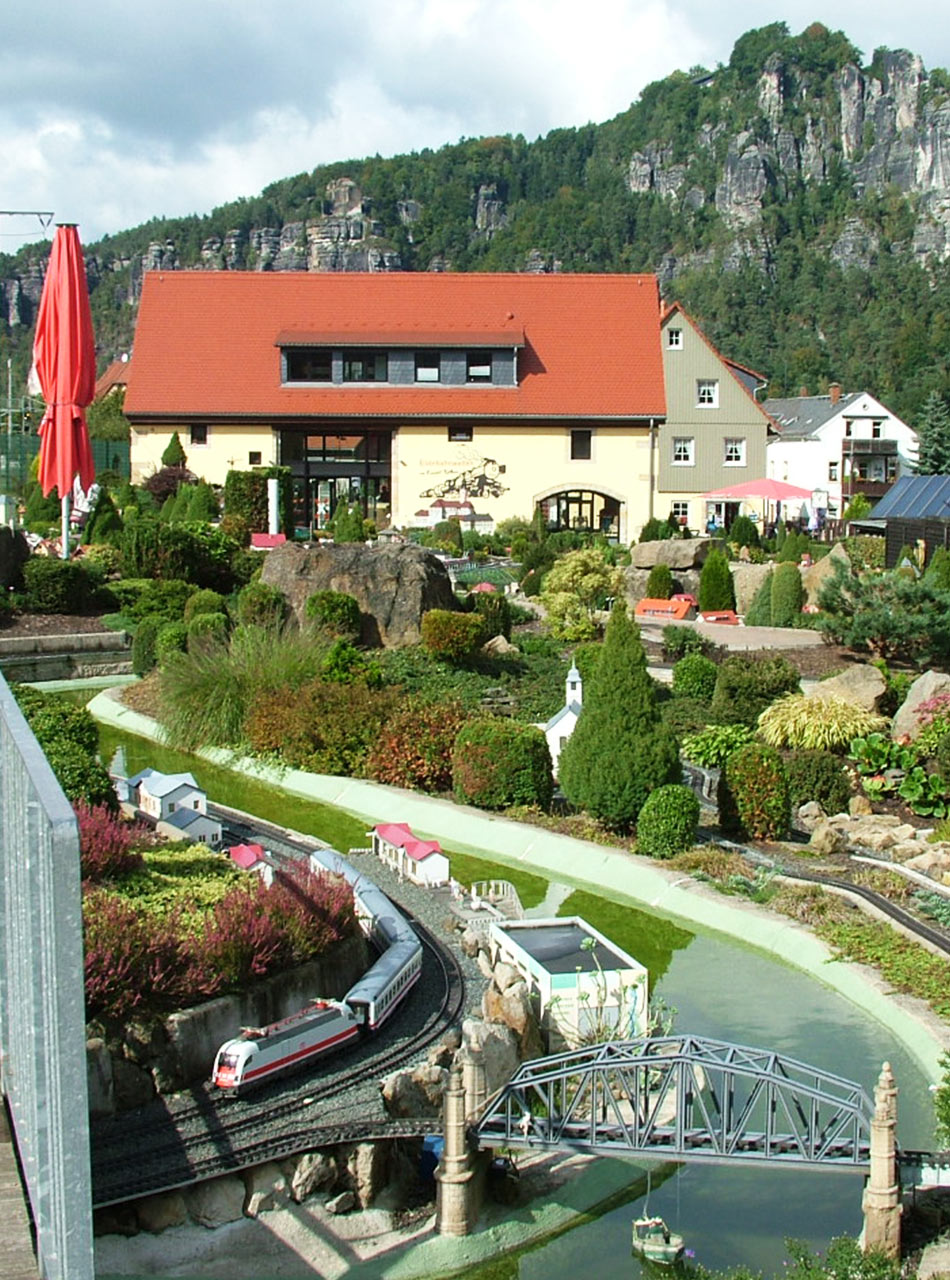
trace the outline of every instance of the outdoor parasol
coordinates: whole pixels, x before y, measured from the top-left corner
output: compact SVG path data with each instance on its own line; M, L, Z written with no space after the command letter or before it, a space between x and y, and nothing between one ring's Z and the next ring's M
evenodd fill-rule
M74 224L59 224L56 231L39 308L33 352L33 369L47 407L40 425L39 483L45 497L56 487L62 507L62 558L69 559L69 501L76 475L85 491L94 483L95 472L84 409L93 401L96 373L93 328L84 262L77 229Z

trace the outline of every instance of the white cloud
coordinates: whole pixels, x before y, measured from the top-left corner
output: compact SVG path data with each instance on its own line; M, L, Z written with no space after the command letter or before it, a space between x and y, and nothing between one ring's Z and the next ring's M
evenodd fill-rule
M58 219L78 221L85 242L159 216L202 211L242 195L253 196L272 181L334 160L396 154L490 133L522 132L529 139L557 127L602 121L624 110L646 84L678 69L727 61L735 40L748 29L784 19L795 34L814 19L814 0L604 0L588 12L574 0L362 0L358 21L344 0L287 0L275 11L254 0L143 0L133 7L120 0L91 0L82 8L67 0L50 0L42 6L14 0L20 11L7 21L0 51L0 134L3 138L5 204L24 209L53 208ZM928 66L950 64L950 28L938 21L932 0L826 0L821 20L845 32L868 58L878 44L918 50ZM2 219L0 248L26 240L34 225Z

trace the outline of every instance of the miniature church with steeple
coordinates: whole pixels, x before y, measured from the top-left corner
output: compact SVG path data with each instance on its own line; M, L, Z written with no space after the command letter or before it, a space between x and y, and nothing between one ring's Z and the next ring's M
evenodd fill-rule
M583 695L581 675L573 662L565 681L565 704L545 725L541 726L547 740L552 762L552 770L556 780L558 775L558 764L560 753L573 732L581 712Z

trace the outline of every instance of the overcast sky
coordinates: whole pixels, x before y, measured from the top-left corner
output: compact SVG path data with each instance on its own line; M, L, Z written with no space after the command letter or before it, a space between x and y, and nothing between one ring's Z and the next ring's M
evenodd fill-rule
M325 162L376 154L392 155L492 133L522 133L530 140L556 127L603 121L628 107L646 84L681 69L727 61L736 38L748 30L782 19L796 35L815 19L844 32L869 60L875 47L907 48L921 55L927 67L950 67L950 0L656 0L381 0L282 0L278 5L256 0L85 0L11 0L0 45L0 202L5 210L51 210L57 221L76 221L85 244L159 216L199 213ZM42 236L36 218L0 216L0 252Z

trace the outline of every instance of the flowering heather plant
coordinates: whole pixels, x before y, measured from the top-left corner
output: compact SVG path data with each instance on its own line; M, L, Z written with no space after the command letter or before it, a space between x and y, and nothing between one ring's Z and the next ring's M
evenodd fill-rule
M83 880L100 881L117 877L143 866L142 854L130 848L135 826L117 817L105 805L89 805L81 801L74 806L79 829L81 873Z
M269 890L259 878L250 878L230 891L212 907L200 932L193 932L186 941L188 984L191 997L209 998L234 987L249 984L265 976L276 966L291 962L291 947L270 913L268 900Z
M85 894L83 905L86 1012L87 1018L124 1019L140 1008L162 1003L172 1006L180 999L183 973L178 922L173 918L162 920L138 911L116 894L101 888Z
M278 874L268 892L268 908L271 919L287 940L291 950L291 961L299 964L358 931L352 888L342 877L323 872L314 872L304 864L296 864L292 869Z
M930 726L936 719L950 720L950 692L939 693L919 704L915 713L919 725L923 728Z

